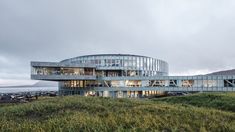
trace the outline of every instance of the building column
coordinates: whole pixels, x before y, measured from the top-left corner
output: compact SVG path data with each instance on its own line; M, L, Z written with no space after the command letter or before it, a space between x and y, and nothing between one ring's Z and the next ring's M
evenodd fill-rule
M127 91L123 91L123 98L127 98Z

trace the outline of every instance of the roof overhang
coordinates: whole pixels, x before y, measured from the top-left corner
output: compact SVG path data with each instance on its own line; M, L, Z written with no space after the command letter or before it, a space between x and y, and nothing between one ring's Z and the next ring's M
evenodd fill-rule
M34 67L74 67L89 68L96 68L96 66L95 65L81 64L70 64L66 63L52 62L39 62L33 61L32 63L31 61L31 66Z

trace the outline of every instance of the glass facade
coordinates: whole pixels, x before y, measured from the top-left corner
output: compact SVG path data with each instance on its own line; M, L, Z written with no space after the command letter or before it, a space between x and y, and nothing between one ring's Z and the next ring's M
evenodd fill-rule
M74 68L58 67L32 67L32 71L31 74L34 75L80 75L78 76L87 75L95 75L94 69L90 68Z
M142 76L149 76L160 75L167 76L168 74L168 66L167 62L160 60L148 57L142 56L133 55L129 55L115 54L117 55L111 54L106 54L102 55L94 55L84 56L68 59L60 62L63 63L82 64L92 64L96 66L98 71L99 69L112 70L125 70L125 73L128 73L126 74L122 74L121 76L132 76L132 74L128 74L129 73L127 71L131 71L136 72L135 75Z
M135 97L148 96L161 93L163 91L235 91L235 76L174 76L168 76L168 66L167 62L149 57L135 55L119 54L103 54L99 55L94 55L82 56L69 59L57 63L49 62L31 62L31 79L42 80L59 81L59 91L62 95L71 94L77 94L89 96L94 96L94 95L107 97L109 96L114 97Z

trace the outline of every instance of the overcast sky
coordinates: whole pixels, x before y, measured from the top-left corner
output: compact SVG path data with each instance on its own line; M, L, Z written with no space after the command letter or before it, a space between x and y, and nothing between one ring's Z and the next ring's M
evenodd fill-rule
M170 75L189 75L202 74L214 71L229 69L233 69L235 65L235 0L62 0L0 0L0 85L11 84L20 84L31 83L30 78L30 61L58 61L69 58L82 55L104 53L119 53L144 55L165 60L169 63L170 69Z

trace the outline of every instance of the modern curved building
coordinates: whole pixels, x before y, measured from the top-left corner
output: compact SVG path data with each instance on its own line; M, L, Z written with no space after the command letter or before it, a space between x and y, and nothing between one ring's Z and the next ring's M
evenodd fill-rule
M158 75L167 76L168 74L168 65L165 61L149 57L136 55L122 54L101 54L97 55L92 55L82 56L64 60L60 62L60 63L72 65L74 64L87 65L92 65L96 67L96 72L98 76L153 76Z
M235 77L233 76L168 76L168 63L162 60L144 56L124 54L99 54L95 55L91 55L81 56L64 60L60 62L31 62L31 78L38 80L59 81L59 92L61 95L76 94L90 96L121 97L139 97L153 95L165 91L235 91Z

